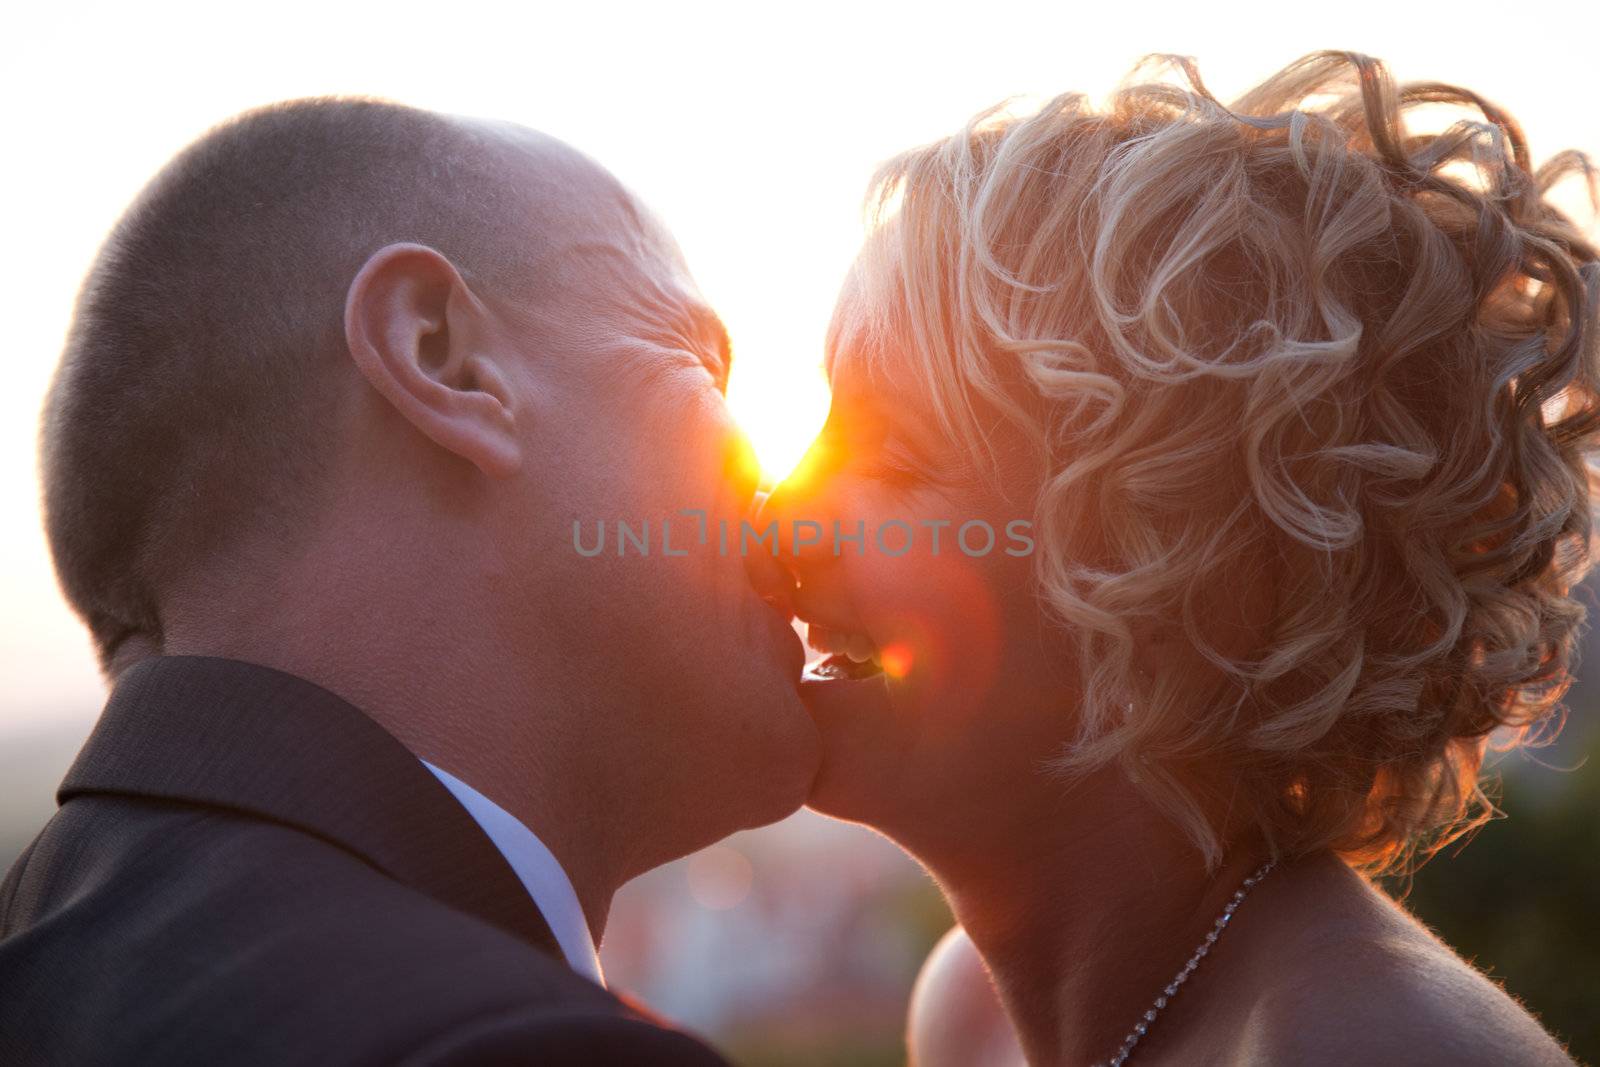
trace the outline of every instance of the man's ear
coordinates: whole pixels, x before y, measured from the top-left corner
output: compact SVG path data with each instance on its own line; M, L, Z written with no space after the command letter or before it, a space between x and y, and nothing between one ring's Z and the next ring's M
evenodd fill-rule
M515 426L517 408L509 380L486 349L490 314L446 257L425 245L399 243L386 246L369 257L349 286L344 313L345 336L351 357L367 381L402 417L439 446L463 458L491 477L506 477L519 470L523 450Z

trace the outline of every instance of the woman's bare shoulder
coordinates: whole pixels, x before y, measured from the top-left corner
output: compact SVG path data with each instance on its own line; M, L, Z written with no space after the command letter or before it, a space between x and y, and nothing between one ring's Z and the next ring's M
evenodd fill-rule
M1230 928L1229 965L1211 971L1213 997L1179 1040L1150 1062L1335 1065L1358 1063L1491 1067L1565 1067L1574 1063L1535 1018L1497 984L1459 956L1393 900L1337 859L1285 874L1271 909L1252 909L1251 921ZM912 1067L968 1067L976 1063L1021 1067L1025 1061L980 956L962 929L956 926L945 935L925 962L912 995L907 1034Z
M978 952L962 928L956 925L944 935L927 957L914 987L909 1008L907 1041L911 1067L968 1067L978 1063L1000 1067L1026 1067L1024 1056Z
M1494 981L1465 960L1383 892L1350 871L1352 882L1338 888L1322 909L1310 913L1296 933L1281 940L1276 980L1260 982L1248 1025L1244 1029L1249 1061L1315 1064L1384 1063L1475 1065L1570 1065L1573 1061L1527 1010Z

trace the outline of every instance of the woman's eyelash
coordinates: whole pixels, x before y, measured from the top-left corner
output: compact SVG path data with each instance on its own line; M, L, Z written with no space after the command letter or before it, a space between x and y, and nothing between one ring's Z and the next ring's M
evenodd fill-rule
M828 452L838 464L848 466L863 474L891 483L903 485L933 480L937 477L936 467L922 452L905 441L897 433L874 421L839 425L825 425L822 435Z
M918 480L927 476L928 472L924 463L907 449L891 444L880 444L873 452L867 463L874 470L895 480Z

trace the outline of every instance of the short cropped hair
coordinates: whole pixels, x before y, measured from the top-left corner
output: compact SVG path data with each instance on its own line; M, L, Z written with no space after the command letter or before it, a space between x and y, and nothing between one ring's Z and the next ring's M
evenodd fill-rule
M320 98L285 102L245 113L206 133L164 167L117 222L86 277L44 411L41 439L43 494L48 536L63 592L90 630L101 666L109 675L117 648L133 636L158 649L161 641L160 591L175 573L251 529L287 540L317 491L339 395L353 372L344 354L343 309L349 283L369 254L393 241L416 241L442 251L470 278L504 288L526 254L510 212L516 194L487 132L444 116L384 101L358 98Z
M1253 826L1279 855L1331 848L1370 871L1408 867L1491 812L1478 778L1490 733L1522 738L1558 718L1585 612L1571 593L1591 565L1591 452L1600 426L1597 250L1544 195L1561 176L1591 167L1570 151L1534 171L1523 136L1508 114L1466 89L1437 83L1397 85L1378 60L1329 51L1303 57L1225 107L1206 90L1190 59L1153 56L1178 77L1128 77L1104 107L1064 94L1030 115L990 108L952 137L898 156L877 175L869 198L875 230L835 321L828 351L864 351L870 368L919 385L948 435L983 455L997 418L1021 430L1044 473L1035 499L1037 580L1045 603L1075 644L1083 680L1081 720L1056 766L1069 774L1119 764L1215 864L1225 836ZM1210 637L1213 575L1265 568L1278 575L1277 608L1257 648L1228 655ZM1174 671L1145 680L1134 667L1134 630L1163 625L1217 668L1209 692ZM1430 104L1471 112L1440 133L1412 129L1412 111Z

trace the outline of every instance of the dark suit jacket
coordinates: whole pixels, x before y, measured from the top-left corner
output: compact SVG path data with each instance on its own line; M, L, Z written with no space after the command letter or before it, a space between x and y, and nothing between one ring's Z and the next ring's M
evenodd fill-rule
M158 657L135 665L121 676L95 730L59 790L60 809L0 884L0 1064L655 1064L726 1067L723 1060L689 1036L667 1028L567 968L548 926L505 860L460 804L411 752L356 707L305 680L260 666L207 657Z

